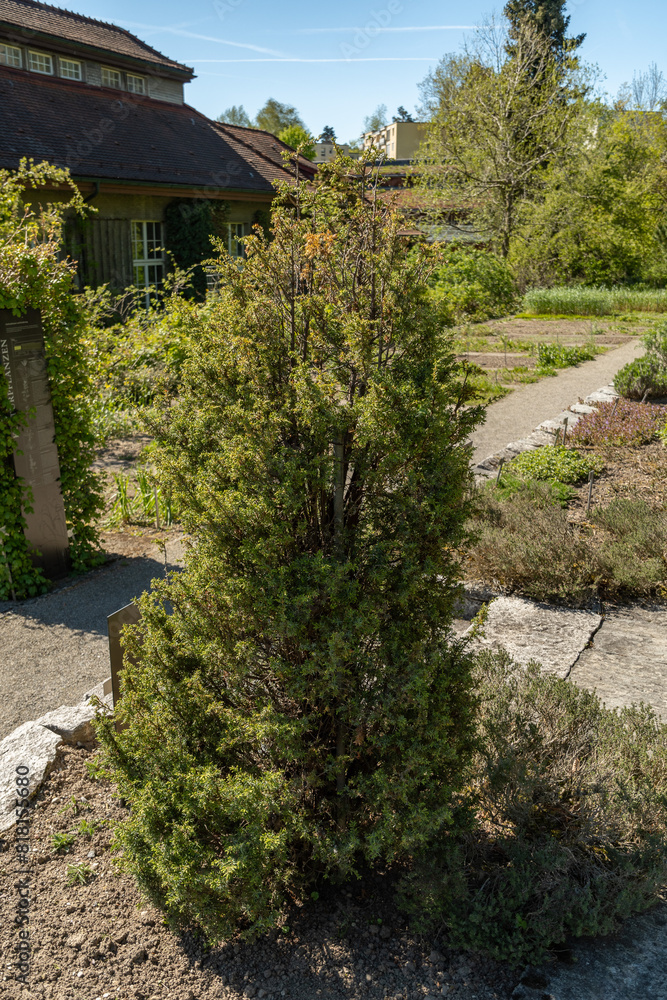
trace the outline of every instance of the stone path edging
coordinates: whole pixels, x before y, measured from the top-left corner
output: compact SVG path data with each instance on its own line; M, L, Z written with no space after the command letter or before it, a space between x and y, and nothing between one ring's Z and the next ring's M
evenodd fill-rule
M17 807L17 777L24 777L24 771L17 772L17 768L28 768L28 793L23 799L31 800L53 767L58 750L62 745L86 742L94 737L92 722L96 714L96 709L89 700L95 696L111 710L112 704L110 681L105 681L88 692L76 706L63 706L47 713L36 720L24 723L0 741L0 834L4 833L15 824Z
M593 412L596 408L595 403L612 401L619 396L611 383L586 396L583 404L575 403L554 418L543 421L526 437L509 443L501 450L489 456L473 467L474 474L479 477L490 478L496 474L501 460L508 462L521 453L554 443L556 433L562 430L567 419L568 430L574 427L584 414Z

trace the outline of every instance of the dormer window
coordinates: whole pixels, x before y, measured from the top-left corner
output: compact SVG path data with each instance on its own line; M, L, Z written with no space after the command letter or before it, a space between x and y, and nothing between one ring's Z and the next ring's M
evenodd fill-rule
M59 58L60 76L65 79L81 81L82 79L82 67L80 61L64 58Z
M22 68L22 60L21 49L18 47L6 44L0 44L0 64L17 68Z
M144 77L128 73L127 76L127 90L132 93L144 95L146 91L145 88L145 81Z
M101 71L101 76L102 86L117 89L123 89L122 75L120 71L102 66Z
M34 72L46 75L53 75L53 60L52 56L48 54L30 50L28 53L28 68Z

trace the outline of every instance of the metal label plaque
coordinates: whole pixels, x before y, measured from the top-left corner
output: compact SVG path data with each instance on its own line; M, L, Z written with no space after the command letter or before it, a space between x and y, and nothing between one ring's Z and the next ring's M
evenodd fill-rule
M30 309L19 319L8 310L0 310L0 357L8 388L10 404L18 411L34 411L17 437L14 458L14 472L30 486L33 494L32 513L22 511L26 521L25 535L32 551L33 561L51 577L65 576L69 567L69 543L65 512L60 483L60 469L55 437L54 417L46 363L41 317L37 310Z
M120 677L124 664L124 652L121 641L121 633L124 626L136 624L141 619L141 613L136 604L131 603L107 617L113 699L114 708L118 703L120 696Z

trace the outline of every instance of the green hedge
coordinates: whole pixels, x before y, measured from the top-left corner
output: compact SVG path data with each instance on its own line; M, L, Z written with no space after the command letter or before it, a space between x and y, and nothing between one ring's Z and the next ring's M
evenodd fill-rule
M55 439L59 454L62 490L68 526L73 531L70 546L73 571L80 572L101 561L95 519L102 506L98 479L90 469L94 456L94 441L91 425L88 370L83 344L83 316L72 291L73 266L61 258L62 215L67 208L84 211L80 194L69 179L68 172L46 164L35 165L23 161L19 172L1 171L0 224L0 307L20 316L30 307L40 310L43 322L48 370L55 420ZM21 509L29 507L31 497L23 482L15 477L12 460L15 443L14 435L22 419L9 405L6 379L0 375L0 524L7 532L4 545L19 599L43 592L49 585L42 572L33 566L23 529L25 524ZM24 209L30 192L47 184L71 184L71 200L43 208ZM0 599L9 599L10 589L6 571L0 565Z

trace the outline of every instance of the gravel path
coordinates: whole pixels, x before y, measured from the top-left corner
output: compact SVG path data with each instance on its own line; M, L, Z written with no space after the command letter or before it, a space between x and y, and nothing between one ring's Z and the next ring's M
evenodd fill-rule
M561 371L554 376L516 389L509 395L488 407L486 421L473 435L474 455L474 465L501 450L510 442L528 436L542 421L552 418L572 404L604 385L611 383L616 373L626 364L642 354L644 350L641 340L635 339L609 351L591 361Z
M18 604L0 602L0 740L24 722L35 719L44 713L63 704L76 704L85 692L110 675L106 619L108 615L127 604L150 587L151 579L164 575L164 559L157 546L151 545L144 556L115 561L68 586L41 597ZM169 569L175 569L182 554L182 542L166 542Z

